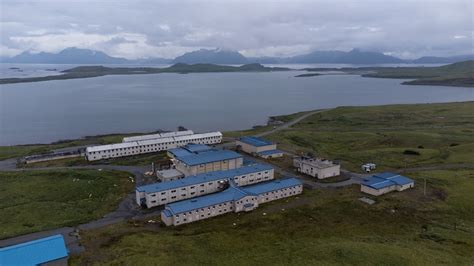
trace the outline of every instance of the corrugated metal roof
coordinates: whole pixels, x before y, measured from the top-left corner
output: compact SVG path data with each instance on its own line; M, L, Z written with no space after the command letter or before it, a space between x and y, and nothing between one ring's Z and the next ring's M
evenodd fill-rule
M232 178L236 176L244 175L257 172L274 169L270 165L266 164L255 164L253 165L245 166L235 169L223 171L216 171L187 177L177 180L166 182L160 183L156 183L148 185L136 187L136 190L140 192L150 193L154 193L188 186L207 182Z
M255 185L248 186L241 188L246 191L257 195L273 191L291 187L295 186L302 185L301 181L295 178L291 178L287 177L283 179L279 179L267 182L255 184Z
M183 147L182 148L194 153L197 153L205 151L211 150L212 148L206 145L202 144L197 144L192 143L188 144Z
M64 239L62 235L59 234L48 237L11 246L0 248L0 266L21 265L37 265L67 257L68 253L66 248Z
M166 205L166 209L173 215L194 210L214 205L241 199L242 198L251 195L242 190L235 187L230 187L223 191L208 195L182 201L171 203Z
M123 138L123 142L130 142L155 139L161 138L172 137L187 135L191 135L195 133L191 130L187 130L185 131L165 132L164 133L152 134L136 136L126 137Z
M294 178L285 178L287 179L276 180L249 186L241 187L234 186L231 181L231 187L223 191L207 195L173 203L166 205L165 214L169 216L185 212L187 212L227 202L238 200L246 196L257 196L261 194L303 184L298 179Z
M215 150L211 151L208 151L204 153L194 154L182 156L180 156L174 157L178 160L186 164L186 165L193 166L203 164L220 161L233 159L242 158L243 156L233 151L227 150Z
M256 147L266 146L269 145L273 145L273 143L269 141L262 138L252 136L248 136L246 137L242 137L238 140L240 141Z
M280 154L284 153L280 150L278 150L274 149L276 150L270 150L264 151L257 153L260 155L265 155L263 156L267 155Z
M410 179L410 178L393 173L388 172L384 172L386 173L376 174L371 176L365 179L365 181L361 184L363 185L371 187L375 189L380 189L391 186L396 185L404 185L409 184L414 182L414 180Z

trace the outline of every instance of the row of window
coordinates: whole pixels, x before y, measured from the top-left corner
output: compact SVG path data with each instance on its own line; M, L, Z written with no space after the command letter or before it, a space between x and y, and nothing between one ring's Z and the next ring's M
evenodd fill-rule
M124 151L134 150L136 149L147 148L160 147L158 148L168 149L168 145L175 144L180 144L195 143L203 142L203 144L210 144L215 140L219 140L222 138L218 136L215 137L207 137L196 139L187 140L183 140L179 141L162 143L143 145L132 147L120 148L107 150L94 152L91 152L91 154L97 154L109 152ZM212 141L207 141L210 140Z

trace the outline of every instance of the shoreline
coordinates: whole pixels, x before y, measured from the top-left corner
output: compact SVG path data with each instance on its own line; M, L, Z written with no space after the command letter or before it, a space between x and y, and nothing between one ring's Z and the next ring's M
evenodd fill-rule
M453 101L449 102L439 102L425 103L393 104L371 105L358 106L354 105L345 105L337 106L333 108L324 108L320 109L304 110L293 113L286 114L274 115L267 117L267 124L263 125L255 125L249 128L227 131L220 131L224 133L241 132L263 128L273 126L278 126L277 124L273 124L278 118L290 116L303 115L306 113L318 111L325 111L334 109L339 108L344 108L349 107L353 108L376 107L392 106L409 105L420 105L441 104L464 103L470 103L474 102L474 101ZM37 146L59 145L71 143L79 141L85 141L113 137L120 137L134 135L144 135L157 133L161 132L170 131L168 130L159 129L154 131L144 132L133 132L127 133L121 132L100 134L94 135L87 135L82 137L76 138L58 140L47 143L34 143L20 144L4 145L0 145L0 148L22 147ZM69 148L67 146L63 148Z

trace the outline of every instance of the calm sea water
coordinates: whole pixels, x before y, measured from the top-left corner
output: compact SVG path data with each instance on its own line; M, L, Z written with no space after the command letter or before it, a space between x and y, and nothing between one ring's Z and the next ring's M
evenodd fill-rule
M46 143L63 139L77 138L90 135L125 132L145 132L160 129L172 130L181 125L196 131L245 129L260 124L265 124L269 116L314 109L334 107L344 105L375 105L401 103L424 103L474 100L474 89L436 86L415 86L399 85L404 80L365 78L354 75L332 75L304 78L295 78L301 71L258 73L215 73L106 76L96 78L1 85L0 90L0 145L8 145L34 143Z

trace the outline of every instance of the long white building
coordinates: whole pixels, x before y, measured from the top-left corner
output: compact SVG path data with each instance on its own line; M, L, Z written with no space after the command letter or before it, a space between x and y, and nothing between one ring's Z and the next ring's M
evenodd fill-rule
M183 146L190 143L203 144L216 144L222 142L222 132L211 132L207 133L168 137L153 139L119 143L115 144L103 145L88 147L86 149L86 156L87 160L92 161L113 158L142 154L161 151Z
M208 194L220 191L226 188L229 184L228 180L232 180L237 186L244 186L274 179L274 170L271 165L261 164L253 164L255 165L244 166L237 169L222 171L217 171L201 174L167 182L157 183L136 187L136 204L149 208L169 203L191 198Z
M183 131L167 132L154 134L125 137L123 138L122 142L129 142L140 141L156 139L163 138L174 137L181 136L192 135L195 133L191 130L185 130L187 131Z
M161 220L168 226L173 225L175 226L189 223L209 218L231 212L251 211L258 207L260 204L279 199L301 194L303 190L303 186L301 182L293 177L288 179L276 180L245 187L238 187L232 184L229 188L221 192L208 195L183 201L167 204L165 208L161 213Z

